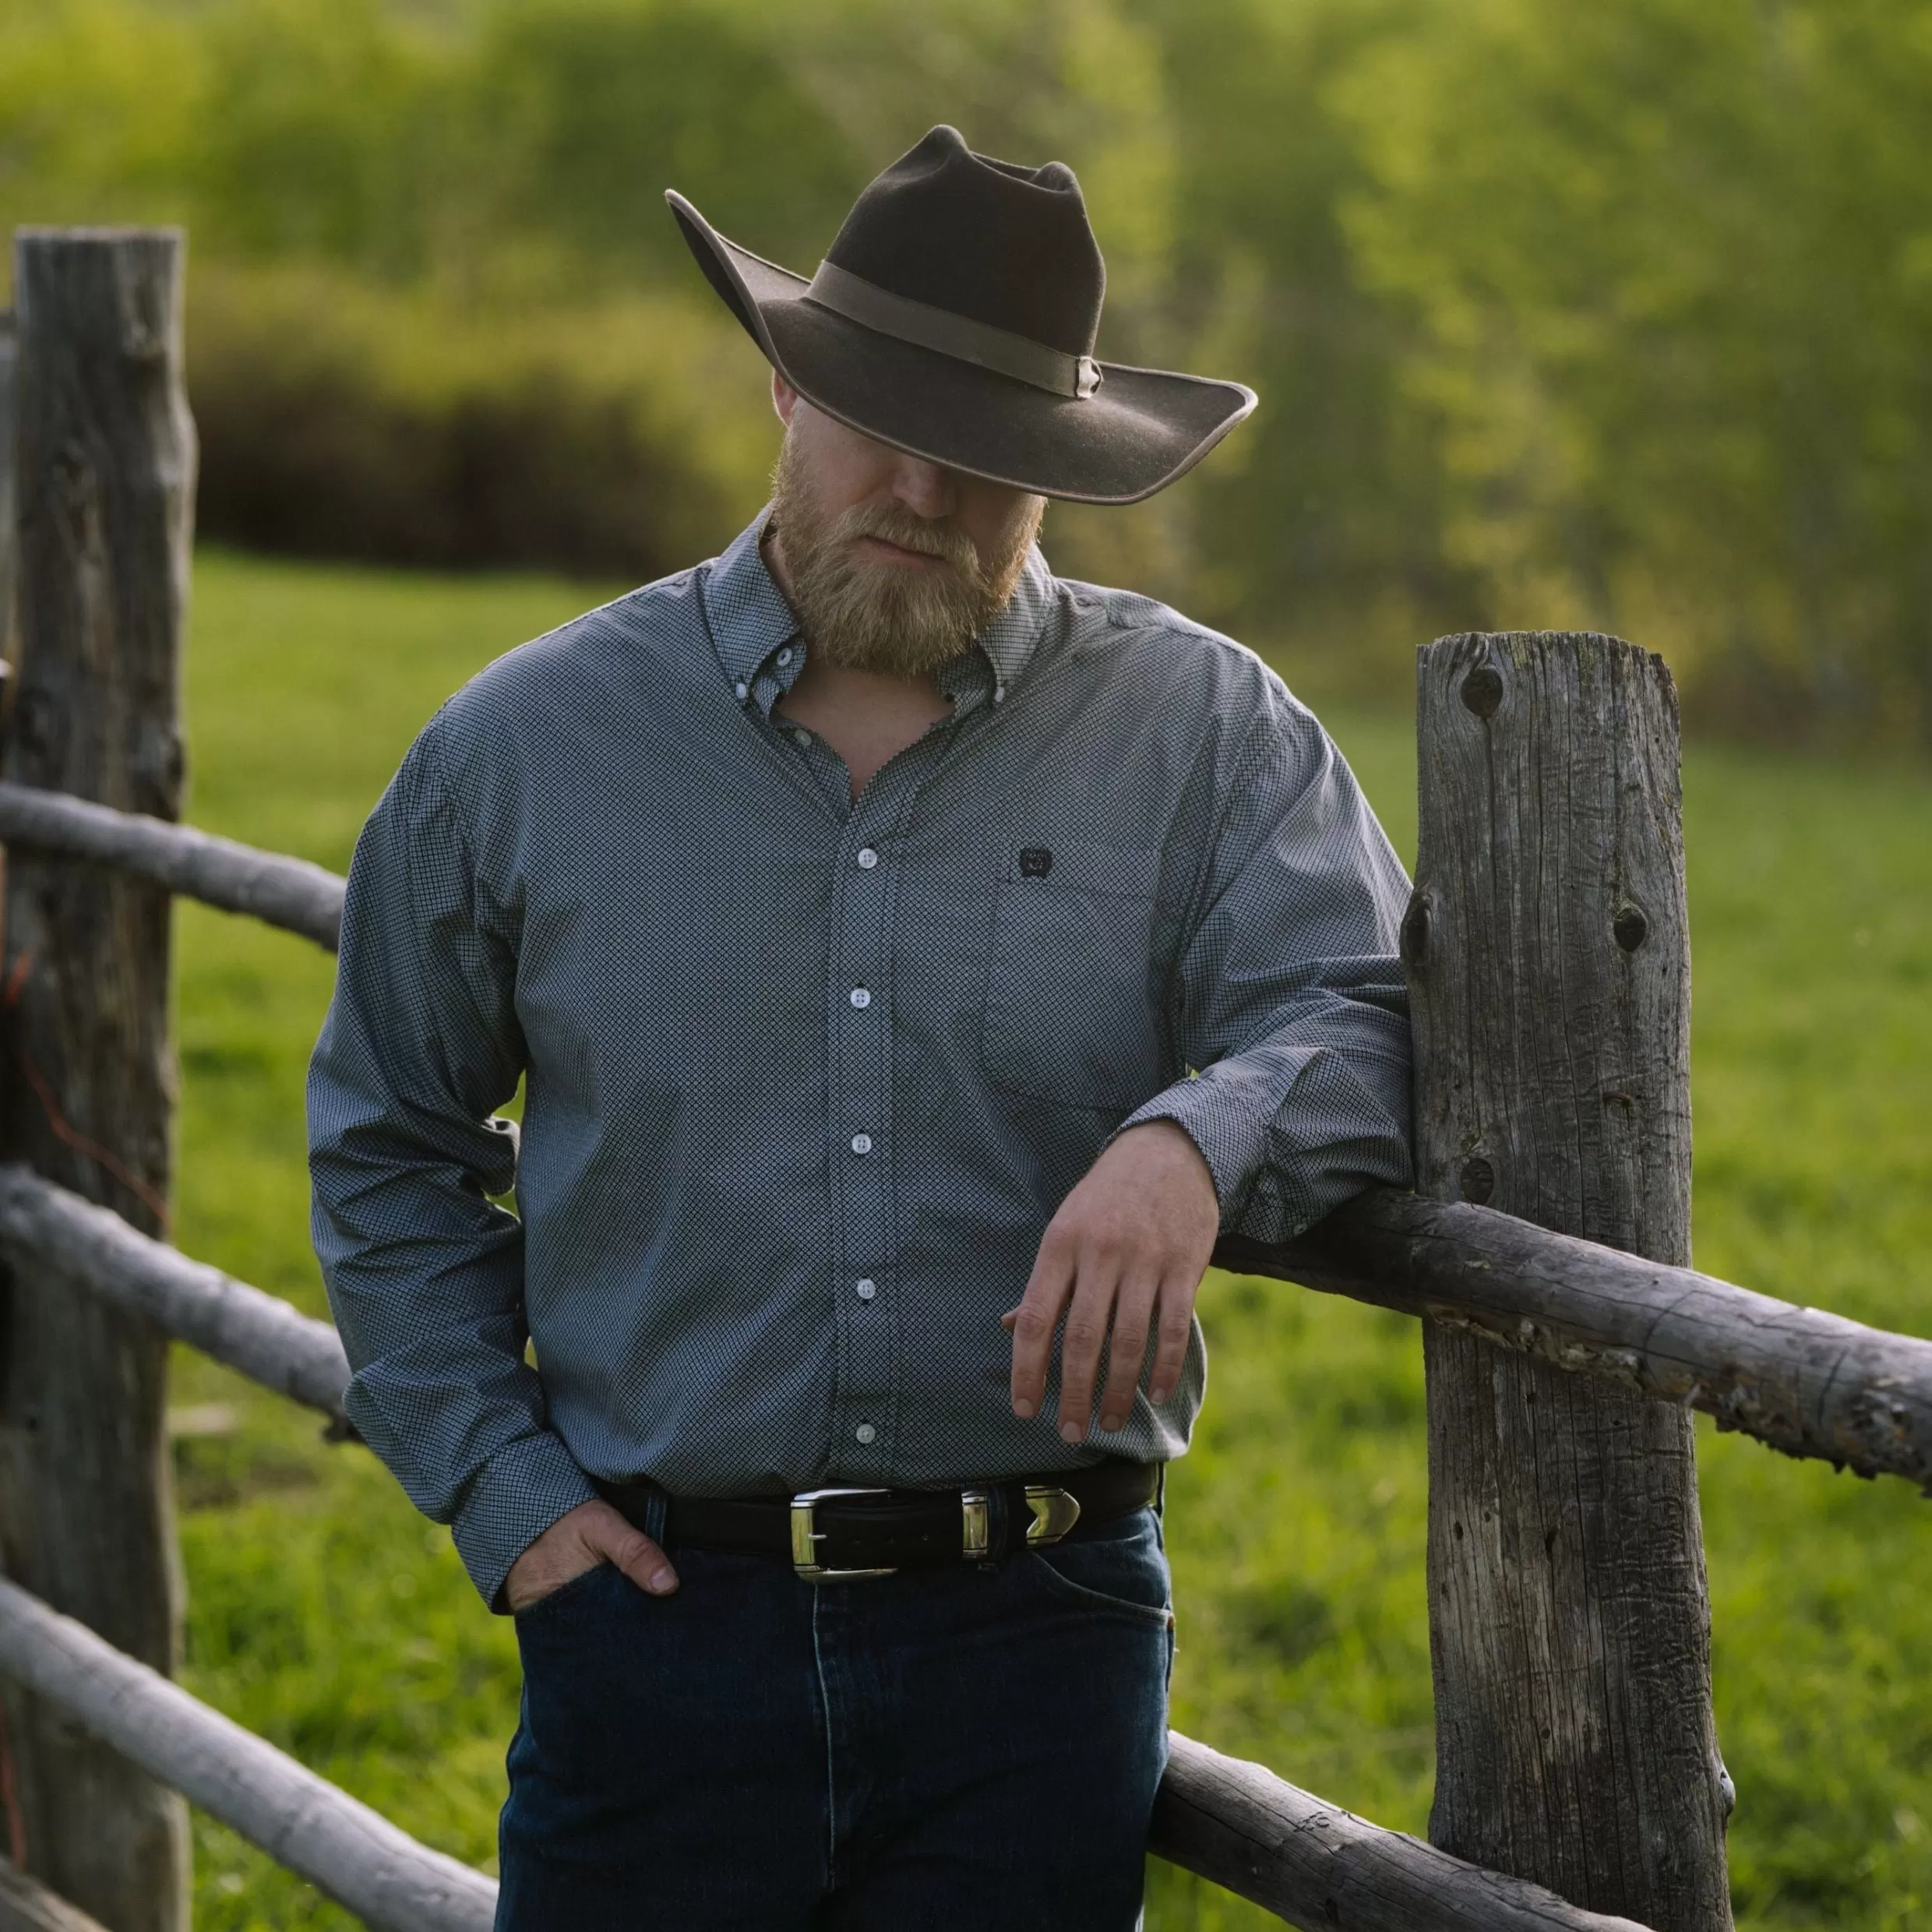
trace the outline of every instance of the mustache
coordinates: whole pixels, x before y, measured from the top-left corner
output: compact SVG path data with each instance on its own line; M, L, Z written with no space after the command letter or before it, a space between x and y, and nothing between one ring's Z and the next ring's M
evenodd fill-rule
M890 506L856 506L840 515L830 533L830 540L844 548L861 538L876 538L911 552L930 556L947 563L969 583L981 583L984 576L977 550L968 534L950 524L919 517L908 511Z

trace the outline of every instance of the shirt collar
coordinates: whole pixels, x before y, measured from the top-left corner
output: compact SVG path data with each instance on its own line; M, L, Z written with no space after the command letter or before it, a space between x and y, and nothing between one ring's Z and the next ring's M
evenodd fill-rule
M732 682L741 701L749 696L750 685L775 651L799 640L797 618L766 566L759 545L771 511L768 504L730 545L706 576L703 593L709 627L724 676Z
M721 669L742 702L749 699L776 653L790 646L801 654L777 683L788 689L803 655L796 616L766 566L760 544L771 513L768 504L726 548L705 578L703 594L708 622ZM1000 613L977 636L974 648L940 674L940 686L961 713L986 696L999 703L1031 661L1045 632L1052 605L1052 576L1037 543L1029 549L1013 595Z

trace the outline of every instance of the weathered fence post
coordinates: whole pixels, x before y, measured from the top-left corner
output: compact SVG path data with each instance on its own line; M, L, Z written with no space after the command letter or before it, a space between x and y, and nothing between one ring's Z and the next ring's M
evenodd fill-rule
M17 683L3 769L9 778L171 820L178 816L184 776L178 711L179 651L187 580L195 445L181 379L180 285L184 242L176 231L26 231L17 237ZM0 1557L7 1575L145 1663L168 1670L178 1643L179 1592L164 1419L166 1342L158 1331L51 1277L0 1285ZM0 1151L158 1232L169 1180L174 1082L168 1038L170 900L159 887L23 851L9 855L5 885ZM115 1932L178 1932L187 1925L188 1839L182 1801L44 1704L10 1689L5 1705L13 1800L8 1826L24 1839L25 1868Z
M1662 662L1620 640L1587 633L1509 633L1447 637L1419 661L1419 851L1415 894L1402 932L1416 1010L1419 1191L1492 1206L1538 1225L1676 1264L1689 1260L1688 953L1675 692ZM1429 1577L1439 1755L1431 1839L1462 1859L1538 1881L1578 1904L1669 1932L1715 1932L1730 1925L1723 1832L1729 1796L1711 1712L1708 1605L1690 1416L1681 1409L1497 1347L1437 1320L1426 1324L1430 1473Z
M0 656L10 659L16 533L16 502L14 480L16 343L14 316L12 310L0 310Z

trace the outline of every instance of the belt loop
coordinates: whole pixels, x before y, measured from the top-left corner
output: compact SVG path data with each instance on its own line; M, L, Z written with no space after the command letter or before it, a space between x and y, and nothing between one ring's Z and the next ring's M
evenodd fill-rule
M666 1535L669 1496L661 1486L647 1479L643 1485L646 1493L643 1533L662 1548Z
M989 1549L985 1567L995 1567L1003 1563L1008 1555L1013 1510L1011 1484L1001 1483L991 1486L989 1490Z
M1164 1520L1165 1490L1166 1464L1164 1459L1157 1464L1156 1486L1152 1506L1157 1518Z

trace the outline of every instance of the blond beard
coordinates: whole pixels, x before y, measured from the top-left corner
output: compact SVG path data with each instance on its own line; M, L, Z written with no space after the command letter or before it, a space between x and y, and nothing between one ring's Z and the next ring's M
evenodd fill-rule
M982 562L971 538L949 520L928 520L897 504L855 506L830 520L824 516L788 432L774 472L772 524L780 537L792 604L809 643L844 668L924 677L965 653L978 633L1004 609L1015 588L1043 515L1044 499L1031 496L995 556ZM867 535L941 559L947 567L936 570L862 562L852 554L857 540Z

